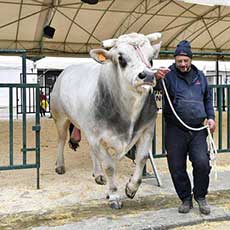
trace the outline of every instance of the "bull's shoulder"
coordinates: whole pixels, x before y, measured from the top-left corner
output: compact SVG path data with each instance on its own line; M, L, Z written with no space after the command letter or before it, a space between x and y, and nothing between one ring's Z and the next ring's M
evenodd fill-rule
M157 112L157 105L155 100L155 96L153 93L148 95L144 103L140 113L135 122L134 127L134 132L136 132L143 128L156 118Z
M124 136L126 137L128 132L129 132L130 123L131 123L127 116L127 112L125 107L123 105L122 107L121 99L118 95L116 96L111 92L107 84L100 80L97 83L97 89L94 100L94 114L96 122L99 124L105 125L106 128L113 129L114 132L118 135Z

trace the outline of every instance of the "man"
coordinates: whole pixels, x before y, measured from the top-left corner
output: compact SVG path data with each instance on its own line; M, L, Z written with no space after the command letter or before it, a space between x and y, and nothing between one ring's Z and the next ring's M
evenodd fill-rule
M182 202L178 209L178 213L188 213L193 206L191 184L186 169L187 154L192 163L193 171L193 195L199 206L200 213L208 215L210 212L210 207L205 198L208 192L210 167L208 151L206 139L207 135L207 130L205 129L198 131L190 131L182 125L174 115L165 96L164 97L164 102L163 111L166 123L166 145L168 166L173 182L176 191L178 196ZM165 77L166 86L172 103L175 110L181 119L188 125L195 128L203 126L206 119L211 132L213 133L215 129L215 117L211 92L208 86L206 78L203 73L191 64L192 60L192 53L189 41L183 40L177 46L174 55L175 59L175 63L167 69L161 69L157 71L156 76L157 80Z
M41 117L44 116L45 118L46 109L48 106L48 104L46 96L43 92L43 91L40 90L40 113Z

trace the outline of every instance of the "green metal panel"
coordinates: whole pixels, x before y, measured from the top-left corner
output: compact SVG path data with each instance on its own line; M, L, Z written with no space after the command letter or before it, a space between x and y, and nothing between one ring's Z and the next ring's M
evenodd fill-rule
M0 88L9 88L9 165L0 165L0 170L7 170L24 169L35 168L37 171L37 176L36 185L39 190L40 184L40 176L39 174L40 164L40 110L39 102L40 104L39 93L39 84L29 84L23 83L21 84L0 84ZM13 111L13 92L18 88L22 89L23 97L23 103L22 126L22 149L23 155L21 164L14 164L14 155L16 154L13 147L14 145L14 131L13 126L14 128ZM35 120L35 124L32 129L35 133L35 146L28 148L27 145L27 132L26 127L27 129L26 120L26 89L29 88L35 89L36 93L36 107ZM31 164L27 164L27 152L35 152L35 162Z
M2 54L21 54L22 58L22 84L0 84L0 88L9 88L9 165L0 166L0 170L8 170L19 169L36 168L37 170L37 188L40 188L39 182L40 182L39 178L40 160L40 113L39 115L40 109L39 86L39 84L26 84L26 50L5 50L1 49L0 52ZM23 155L22 164L14 165L14 139L13 141L14 134L13 123L14 125L13 114L13 89L21 89L22 95L22 149ZM35 131L35 148L27 148L27 132L26 127L27 129L26 116L27 116L26 111L26 92L27 88L32 88L36 90L36 103L35 124L32 128L33 131ZM31 152L31 151L35 152L36 156L35 164L27 164L27 152ZM18 90L15 91L18 92Z

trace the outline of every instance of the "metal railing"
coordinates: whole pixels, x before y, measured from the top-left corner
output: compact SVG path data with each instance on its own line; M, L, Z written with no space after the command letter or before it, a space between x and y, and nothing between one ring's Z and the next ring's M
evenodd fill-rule
M0 90L8 90L9 99L8 108L8 112L9 116L7 120L9 121L9 151L8 156L9 154L9 160L8 164L4 164L0 165L0 170L8 170L36 168L37 176L37 188L41 187L40 186L40 179L39 175L40 163L40 117L39 112L40 108L39 103L39 84L26 84L26 50L8 50L0 49L0 54L4 54L11 55L9 54L17 55L21 55L22 59L22 77L21 75L22 82L18 84L0 84ZM14 103L14 97L18 89L22 90L21 91L22 115L21 123L22 121L22 145L20 151L22 155L22 162L18 163L14 158L20 154L15 153L15 149L19 147L18 143L14 142L14 127L15 121L13 118L15 104ZM35 123L31 130L35 132L35 146L31 147L28 147L27 138L27 115L26 111L27 105L27 89L35 89L36 93L35 100ZM35 162L31 163L30 164L31 160L28 160L27 153L30 152L35 152Z
M216 123L217 127L215 132L214 135L214 140L216 144L218 153L219 152L230 152L230 85L210 85L210 87L213 93L214 97L213 105L214 105L216 117ZM154 157L158 158L159 157L165 157L167 153L166 154L165 143L165 124L162 113L160 112L159 112L156 123L155 132L155 134L153 140L153 151ZM224 100L222 99L225 98Z
M36 102L35 104L36 98L36 89L34 88L27 88L26 91L27 104L26 109L26 114L31 114L36 112ZM21 88L16 88L16 111L17 115L23 114L22 104L23 98L23 89ZM43 91L43 92L47 99L48 103L50 105L50 97L51 89L48 87L43 87L39 86L39 91ZM46 113L50 113L50 106L49 106L48 106L46 110ZM39 96L40 98L40 95Z
M9 164L0 165L0 170L7 170L22 169L37 168L37 188L39 188L39 180L40 158L40 131L39 98L39 84L27 84L23 83L21 84L0 84L0 90L4 88L9 90L9 107L8 105L9 110L8 112L9 116L7 120L9 123ZM26 100L22 100L22 110L23 118L21 119L22 127L22 143L21 150L22 156L21 163L15 163L14 159L16 156L16 154L21 155L14 151L15 146L14 135L14 125L13 108L14 110L13 100L15 91L21 88L23 92L27 89L35 89L36 93L36 99L35 109L36 107L34 124L31 130L35 132L35 141L34 139L35 147L28 147L27 138L27 123L26 104ZM35 152L35 162L31 163L28 163L28 159L27 152Z

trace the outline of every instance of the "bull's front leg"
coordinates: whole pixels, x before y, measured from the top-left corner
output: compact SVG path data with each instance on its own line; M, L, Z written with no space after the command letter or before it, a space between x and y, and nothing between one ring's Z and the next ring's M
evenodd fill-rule
M125 192L127 196L128 197L132 199L133 199L142 181L142 175L144 167L148 158L148 152L150 148L152 139L152 135L143 135L140 139L136 144L136 156L135 160L136 164L135 169L133 175L130 179L128 183L126 185Z
M122 208L122 203L120 195L118 193L118 189L115 183L115 165L112 164L105 167L105 172L108 178L109 190L107 198L109 199L109 203L110 207L114 209L118 209Z
M122 207L122 203L120 195L118 193L118 189L115 183L115 179L116 169L115 163L111 156L103 149L101 151L97 153L97 158L101 160L100 161L107 177L109 189L107 198L109 199L109 204L111 208L115 209L119 209Z
M96 152L91 146L91 150L90 153L93 165L93 177L95 178L95 182L100 185L105 185L106 183L106 178L103 173L100 161L98 159L95 153Z

